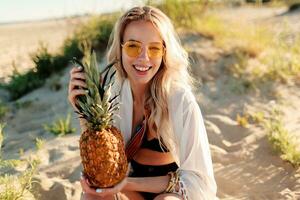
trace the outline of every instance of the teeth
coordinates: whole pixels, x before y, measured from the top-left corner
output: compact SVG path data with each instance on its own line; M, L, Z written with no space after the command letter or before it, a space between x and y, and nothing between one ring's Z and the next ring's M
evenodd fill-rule
M135 66L133 67L139 71L146 71L150 69L150 67L145 67L133 65Z

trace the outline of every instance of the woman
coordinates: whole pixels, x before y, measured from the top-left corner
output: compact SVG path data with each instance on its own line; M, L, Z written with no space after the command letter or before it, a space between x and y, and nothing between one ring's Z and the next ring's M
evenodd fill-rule
M88 181L83 177L81 183L83 190L83 199L131 199L138 200L142 199L169 200L190 199L188 200L211 199L216 199L216 185L213 173L211 157L207 136L201 113L192 91L191 77L188 72L188 55L181 46L178 38L168 17L158 9L148 6L132 8L121 17L116 24L110 39L110 47L108 53L108 62L119 60L115 67L117 71L116 81L114 85L114 92L119 92L120 109L117 114L121 117L115 119L115 126L121 130L127 145L144 124L147 128L142 143L132 157L131 162L131 172L122 182L113 188L96 190L89 187ZM85 94L84 90L78 88L77 86L86 87L84 76L80 68L72 68L69 89L69 100L75 110L76 96ZM82 120L80 125L84 126Z

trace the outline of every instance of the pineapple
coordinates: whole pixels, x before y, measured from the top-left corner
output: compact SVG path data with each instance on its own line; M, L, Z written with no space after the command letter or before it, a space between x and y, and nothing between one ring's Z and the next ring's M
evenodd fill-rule
M82 63L74 58L73 61L83 67L85 73L88 92L85 96L80 96L77 100L78 115L87 121L87 130L82 133L79 141L80 153L82 161L83 169L84 174L91 184L92 187L103 188L112 187L124 179L128 168L128 164L125 152L124 141L120 132L116 127L112 126L113 112L118 109L118 104L114 102L117 96L111 97L112 79L116 72L116 71L109 75L110 70L115 63L110 64L103 71L104 75L103 82L100 84L100 76L97 67L96 52L91 52L93 53L86 55Z

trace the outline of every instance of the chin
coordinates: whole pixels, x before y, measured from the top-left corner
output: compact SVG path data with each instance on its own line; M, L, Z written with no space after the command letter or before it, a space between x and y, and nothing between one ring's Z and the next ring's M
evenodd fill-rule
M137 84L142 84L140 85L149 84L151 80L151 78L150 77L138 78L140 77L136 77L132 78L132 81Z

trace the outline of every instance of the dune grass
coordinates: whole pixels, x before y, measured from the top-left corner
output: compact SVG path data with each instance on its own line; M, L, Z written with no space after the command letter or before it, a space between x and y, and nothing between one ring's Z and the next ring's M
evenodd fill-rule
M280 155L280 158L288 162L296 168L300 166L300 148L297 148L299 144L297 144L296 139L284 126L283 121L283 113L277 108L275 103L272 107L270 111L262 111L252 112L246 111L241 114L237 114L236 120L240 126L246 127L250 124L255 124L261 126L267 134L268 141L270 142L271 147L274 151Z
M71 115L69 112L65 118L60 118L56 120L56 121L49 125L47 124L44 125L44 130L45 130L54 134L54 135L61 136L62 136L73 133L77 130L76 129L72 127L71 122Z
M74 33L71 37L67 38L58 53L54 54L49 53L47 46L41 43L37 51L30 55L35 65L34 68L23 74L19 73L16 69L14 72L9 83L5 84L1 84L1 88L6 88L10 93L11 99L15 100L37 88L41 87L49 77L53 74L57 73L65 68L69 65L70 60L74 57L79 59L83 57L82 44L86 42L90 43L94 49L103 51L106 49L110 34L112 30L117 14L109 15L91 17L89 21L84 24L80 25L78 29Z
M274 81L284 83L293 82L300 77L300 59L299 55L300 49L300 36L299 34L291 38L290 28L286 27L284 31L279 34L266 25L257 23L256 24L252 24L243 20L239 20L231 21L222 19L220 14L210 12L197 19L195 28L199 33L208 38L213 40L216 46L224 50L226 54L232 54L236 59L236 63L232 65L230 71L234 77L242 79L253 83L258 84L268 81ZM256 59L258 64L254 65L247 63L251 59Z
M40 159L32 157L25 160L17 159L3 159L1 153L2 153L1 148L2 143L4 139L4 134L3 132L4 124L0 124L0 175L0 200L14 200L29 199L33 199L33 177L37 172L38 165ZM26 169L21 171L15 168L21 165L27 165ZM13 174L8 173L11 171L8 169L15 169L12 171L18 171Z
M265 121L264 125L268 135L268 139L271 144L273 149L280 154L280 157L284 160L288 161L290 163L295 167L299 167L300 165L300 152L299 147L297 150L297 143L294 143L295 139L284 126L282 121L282 115L278 109L274 108L271 113L270 117L266 120Z
M3 117L4 117L8 110L8 108L1 100L0 98L0 123Z
M145 3L148 5L151 5L160 9L169 17L176 28L182 27L189 28L193 28L195 25L197 19L195 16L203 15L201 14L205 12L205 11L207 7L211 2L207 0L172 0L154 1L149 0Z

